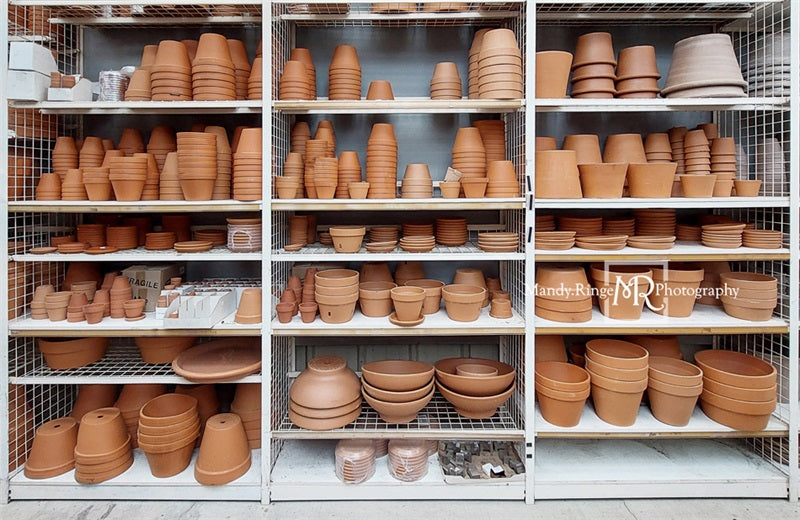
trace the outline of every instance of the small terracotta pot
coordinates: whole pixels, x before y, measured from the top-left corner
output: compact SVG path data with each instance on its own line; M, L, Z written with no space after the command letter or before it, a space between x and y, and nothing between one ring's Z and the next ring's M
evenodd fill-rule
M133 299L127 301L123 304L124 306L126 318L132 319L133 318L137 318L142 315L147 300L141 299Z
M262 320L262 289L258 288L250 288L242 291L242 293L235 317L235 322L245 324L260 323Z
M390 289L391 296L397 316L398 320L403 321L412 321L418 319L422 312L423 303L425 298L425 290L420 287L413 287L405 286L403 287L397 287Z
M366 99L370 100L393 100L394 97L390 81L377 80L371 82L369 86Z
M251 464L251 455L246 434L239 416L232 414L219 414L210 418L207 422L195 468L195 480L204 485L220 485L228 483L237 479L246 473Z
M318 305L315 303L300 303L299 306L299 310L303 323L311 323L315 320L318 308Z
M734 188L737 196L741 196L752 197L758 196L761 187L762 181L760 180L734 180Z
M461 190L461 183L457 181L453 182L447 181L449 182L441 181L439 185L443 198L458 198L460 194Z
M294 315L294 303L284 302L276 304L276 310L279 322L282 323L289 323Z
M688 174L678 175L681 182L683 191L685 197L694 198L708 198L713 196L714 189L716 181L716 177L708 174L692 175Z

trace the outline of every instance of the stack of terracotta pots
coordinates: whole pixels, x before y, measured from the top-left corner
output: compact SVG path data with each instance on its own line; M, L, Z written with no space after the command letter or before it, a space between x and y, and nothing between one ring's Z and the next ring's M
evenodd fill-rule
M315 300L318 305L321 319L327 323L344 323L352 319L359 296L359 272L346 269L332 269L315 273Z
M151 472L155 476L161 478L176 475L188 467L200 430L200 421L198 413L198 402L194 397L174 393L160 395L147 402L140 408L138 430L139 447L147 457Z
M517 99L522 97L522 63L521 52L514 32L508 29L493 29L483 34L479 58L479 74L478 79L479 97L483 99Z
M56 138L56 142L51 155L51 164L52 172L58 175L62 182L67 170L79 167L79 152L74 137L61 136Z
M32 319L39 320L48 319L47 311L46 310L45 297L47 294L51 294L55 292L54 287L49 284L37 286L34 291L30 306L30 314Z
M35 195L36 200L61 200L61 182L57 173L43 173L40 178L36 186Z
M665 97L744 97L747 83L743 78L730 35L723 33L715 33L694 36L678 41L674 46L671 64L666 83L662 93Z
M252 459L248 441L241 419L238 415L231 413L223 413L211 417L206 423L198 456L195 466L195 478L200 484L219 486L233 481L244 475L251 467Z
M418 439L393 439L389 441L388 454L388 465L389 473L396 479L405 482L410 482L419 481L427 475L428 471L428 458L429 454L427 441Z
M490 30L485 28L477 30L473 38L472 43L468 53L468 95L469 99L479 99L479 75L480 64L479 66L481 46L484 34Z
M475 285L469 285L461 283L455 283L442 287L442 298L445 302L445 306L448 317L453 321L466 322L476 321L480 315L481 309L484 305L484 301L488 299L488 291L483 287Z
M378 412L381 419L388 423L397 424L407 423L416 419L418 412L424 408L432 398L435 391L434 386L434 367L427 363L417 361L395 360L384 360L368 363L362 366L362 395L369 405Z
M171 40L164 40L159 43L154 62L150 70L152 101L187 101L192 100L192 82L192 66L187 49L182 42Z
M557 426L566 427L573 427L577 425L583 412L586 400L590 393L590 376L582 367L560 361L537 361L535 365L535 386L538 402L543 418L548 422Z
M477 268L457 268L453 278L453 284L473 285L484 289L485 291L482 307L488 307L490 298L489 293L489 287L487 283L486 278L482 270Z
M284 68L280 78L279 95L279 100L297 100L295 99L306 100L313 99L312 92L309 83L309 75L303 62L299 61L290 60L284 63Z
M407 164L404 175L402 180L401 191L402 198L433 198L433 182L431 178L429 169L427 164Z
M349 45L340 45L335 48L329 68L329 99L334 100L356 100L361 99L361 68L358 59L356 48Z
M315 178L314 171L314 167L318 158L330 158L334 157L334 153L330 148L330 144L327 140L319 139L311 139L306 142L305 166L303 180L308 198L318 198L314 182Z
M361 414L361 386L359 378L347 365L345 360L336 356L320 356L309 361L306 369L298 376L289 389L289 418L297 427L313 430L328 430L342 427L354 421Z
M306 121L297 121L292 127L290 133L290 151L293 153L297 153L305 157L306 147L306 143L311 137L310 127Z
M500 119L490 119L486 120L473 121L473 126L478 128L484 147L487 165L493 161L505 161L506 155L505 122Z
M287 155L283 168L283 176L275 177L274 180L278 196L283 199L294 198L303 198L304 190L304 168L303 157L300 153L290 152Z
M302 62L305 67L307 78L308 87L310 94L310 99L316 99L316 71L310 51L306 48L293 48L290 52L290 60Z
M140 200L159 200L159 183L160 179L158 166L153 155L149 153L136 153L132 156L135 158L145 159L147 163L147 173Z
M661 315L673 317L686 317L690 316L696 303L700 285L704 276L704 270L696 265L676 263L670 263L667 268L655 265L652 269L652 277L654 284L654 291L648 296L652 311Z
M482 180L486 178L486 152L480 132L477 127L462 127L457 132L452 151L452 166L462 173L461 181L463 186L464 182L470 179Z
M80 168L91 167L101 167L105 154L105 150L103 146L102 139L98 137L89 136L85 138L79 154L79 162Z
M336 193L338 184L338 160L334 157L320 157L314 160L313 177L312 182L314 186L314 190L316 194L316 198L323 199L333 199Z
M535 315L541 318L558 322L564 322L573 323L589 321L592 315L592 299L590 289L584 268L580 266L558 265L541 265L537 267L536 276L537 293L535 297Z
M361 167L357 153L354 151L342 151L338 161L338 175L337 186L335 194L335 198L351 198L350 193L350 183L356 183L361 184ZM364 196L359 198L366 198L366 192ZM367 184L366 189L370 188Z
M231 56L227 40L223 35L212 33L204 33L200 37L195 57L192 62L192 83L193 99L202 101L231 100L236 100L236 83L235 68Z
M260 200L262 196L262 128L247 128L242 130L236 151L233 155L233 198L237 200L248 201Z
M212 384L203 384L201 385L176 385L175 393L190 396L196 399L198 403L197 409L200 422L200 438L203 435L206 422L213 416L220 412L220 405L216 390L216 385ZM197 440L196 447L200 444L200 439Z
M171 152L166 155L165 162L159 180L159 196L160 200L184 200L183 192L178 174L179 165L179 161L177 152Z
M675 235L676 231L676 211L673 209L638 209L633 211L636 222L636 235L649 235L668 236Z
M375 123L373 127L367 144L366 181L370 184L368 198L377 199L396 198L398 146L392 125L387 123Z
M430 84L430 91L431 99L461 99L462 95L462 85L457 66L455 62L441 62L436 64Z
M615 71L616 61L612 41L611 34L606 32L595 32L582 35L577 39L575 54L572 63L573 74L572 79L571 98L613 98L616 92L615 85Z
M739 272L720 273L721 288L723 292L720 298L724 309L728 315L748 321L768 321L772 316L773 311L777 306L778 287L776 277L757 273Z
M206 133L213 133L216 137L217 163L217 175L212 196L212 200L226 200L231 198L232 166L232 153L225 128L218 126L207 126L204 131Z
M151 101L151 79L149 70L140 68L134 71L124 95L124 101Z
M50 478L67 472L75 467L75 457L74 452L77 440L78 425L76 419L69 417L65 417L46 422L37 428L30 452L25 462L24 471L25 476L30 479L41 479Z
M583 196L581 186L576 152L572 150L547 150L535 152L535 198L579 198Z
M635 423L644 392L648 385L648 352L636 344L620 340L608 339L595 339L586 343L586 369L591 377L591 391L595 412L604 421L617 426L629 426Z
M60 292L53 292L45 295L44 298L45 308L49 321L62 321L66 319L67 313L67 307L72 293L68 291L62 291Z
M157 125L151 130L150 137L147 146L147 152L153 155L160 171L163 170L168 153L177 151L177 143L175 133L172 128L162 125Z
M111 407L98 409L85 413L80 421L74 453L75 459L75 480L81 483L89 484L102 482L113 478L127 470L133 463L133 456L131 448L131 438L128 432L119 409Z
M495 360L479 358L445 358L434 363L435 371L436 385L443 397L452 404L459 415L472 419L486 419L496 414L499 407L509 400L516 387L515 371L512 366Z
M161 384L128 384L123 386L122 390L114 406L119 409L126 426L131 437L131 444L132 448L138 447L138 439L137 435L140 411L143 406L153 399L165 393L165 386Z
M123 201L137 201L141 199L144 188L148 175L148 168L147 159L142 157L116 157L111 159L109 169L109 179L112 185L116 200Z
M261 384L257 383L241 383L237 385L235 395L231 405L231 412L237 414L241 419L251 449L257 449L261 447Z
M61 200L86 200L88 199L86 190L84 186L82 172L80 169L69 169L63 179L61 186Z
M777 403L777 371L772 365L758 358L744 353L721 350L705 350L695 353L695 361L702 370L703 386L700 402L703 412L714 421L734 429L748 431L760 431L766 427Z
M632 265L614 265L592 264L590 268L593 285L599 292L598 299L600 310L604 316L615 319L635 320L640 318L647 298L651 291L653 283L653 270L647 267Z
M132 298L132 289L128 278L124 276L117 276L114 280L113 284L110 290L110 318L124 318L125 316L124 303Z
M736 174L736 146L733 138L716 138L711 141L710 156L710 173L715 176L716 182L714 186L714 196L730 196L732 191Z
M154 65L158 49L158 45L144 45L140 62L140 66L136 70L142 70L151 71L153 65Z
M248 82L251 71L251 66L246 48L241 40L233 39L228 39L227 42L232 61L234 68L236 99L241 100L247 99L248 91Z
M520 188L515 169L512 161L498 160L488 162L487 176L488 182L485 195L489 198L497 198L520 197Z
M256 57L252 65L247 87L247 99L252 100L258 100L263 98L262 57Z
M660 421L673 426L683 426L687 425L694 411L698 398L703 391L703 371L696 366L690 363L677 359L655 356L651 353L649 364L647 395L650 408L655 418Z
M654 46L640 45L623 49L619 53L619 60L616 70L616 97L623 98L656 98L660 90L657 84L657 80L661 77L658 71Z
M106 228L106 244L117 248L121 250L128 249L134 249L138 247L138 230L136 226L110 226Z
M181 132L177 134L178 176L183 194L185 200L211 200L217 176L217 150L216 145L217 139L214 134L201 132Z
M89 304L86 294L82 292L72 292L67 309L67 322L80 322L86 320L83 311L83 306Z
M354 484L362 483L370 479L375 473L376 443L370 439L344 439L337 442L335 453L335 471L336 475L343 483Z
M535 98L566 98L566 94L573 57L571 53L560 51L541 51L536 53L536 71Z
M105 384L83 384L78 386L78 393L74 404L69 416L74 418L79 422L87 412L101 408L111 407L116 399L118 391L117 385Z

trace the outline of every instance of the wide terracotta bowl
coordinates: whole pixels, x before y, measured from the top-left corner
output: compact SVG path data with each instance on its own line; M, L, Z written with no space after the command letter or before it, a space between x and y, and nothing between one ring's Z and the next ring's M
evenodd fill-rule
M364 398L371 407L377 411L380 416L385 422L395 424L407 423L416 419L418 412L428 404L436 391L432 387L426 395L419 399L408 402L391 402L383 401L371 396L365 389L361 389Z
M435 379L431 378L430 382L421 388L404 392L396 392L384 390L370 385L366 380L362 380L362 386L364 391L374 398L383 401L393 403L405 403L418 400L424 397L433 389Z
M437 387L444 398L453 405L457 413L465 417L473 419L486 419L495 415L498 408L510 399L516 387L516 382L513 382L510 387L498 394L485 396L472 396L460 394L448 388L437 379Z
M777 372L774 366L762 360L747 354L724 350L706 350L695 353L695 361L702 370L705 377L729 385L747 389L765 389L776 385L777 379Z
M702 380L703 388L717 395L743 401L751 402L766 401L774 399L777 394L777 385L768 388L758 389L748 389L725 384L703 376Z
M434 373L434 367L430 364L418 361L402 360L383 360L364 364L361 369L363 379L371 385L379 389L397 392L407 392L421 388L430 381Z
M290 389L289 394L292 401L309 408L333 408L342 406L352 402L360 393L361 386L360 381L354 372L348 368L345 360L337 356L320 356L309 361L307 367L295 380Z
M511 365L491 359L477 358L446 358L435 362L436 380L454 391L465 395L481 397L499 394L509 387L514 380L516 374L514 369ZM498 376L467 376L457 375L457 367L465 364L482 364L498 369Z
M350 402L338 407L330 408L313 408L305 407L296 403L290 399L290 409L301 416L306 418L323 420L334 417L339 417L351 414L357 410L361 411L362 399L360 393L357 398Z

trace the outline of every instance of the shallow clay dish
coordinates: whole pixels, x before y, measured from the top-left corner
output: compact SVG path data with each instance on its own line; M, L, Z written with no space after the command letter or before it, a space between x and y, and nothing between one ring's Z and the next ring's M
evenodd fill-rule
M173 360L172 366L175 373L191 381L202 382L212 381L219 382L235 380L250 374L257 373L261 368L261 346L259 338L232 338L211 341L184 351Z
M85 250L84 253L89 254L95 255L113 253L119 251L118 247L114 246L94 246L96 247L91 247Z
M32 254L40 255L44 254L48 254L56 252L59 249L56 247L37 247L29 250L29 253Z
M491 417L497 412L497 408L505 403L510 398L516 387L516 382L513 382L510 387L498 394L485 396L471 396L459 394L444 386L437 379L437 386L440 392L447 401L451 403L459 414L465 417L475 419L483 419Z

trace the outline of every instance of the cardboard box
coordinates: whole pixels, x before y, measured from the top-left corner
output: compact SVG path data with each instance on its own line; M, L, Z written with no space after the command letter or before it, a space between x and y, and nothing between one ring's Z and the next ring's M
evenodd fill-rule
M75 86L70 88L48 88L47 93L47 99L50 101L93 101L93 86L92 82L85 78L81 78Z
M155 310L158 299L164 286L169 284L170 278L184 275L185 271L185 264L181 263L176 264L160 265L135 265L123 270L122 274L128 278L131 284L133 294L133 298L142 298L146 300L145 312L151 312Z
M34 71L48 76L48 86L49 84L49 76L51 72L58 72L58 68L55 60L51 52L47 47L31 42L10 42L8 69L11 70Z
M31 71L13 70L9 70L7 74L7 96L9 100L38 102L47 99L47 95L50 82L49 76Z

